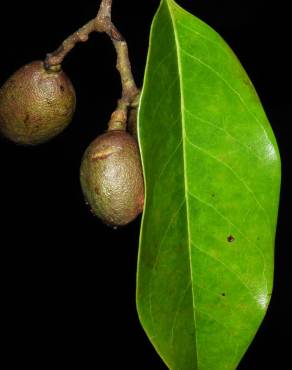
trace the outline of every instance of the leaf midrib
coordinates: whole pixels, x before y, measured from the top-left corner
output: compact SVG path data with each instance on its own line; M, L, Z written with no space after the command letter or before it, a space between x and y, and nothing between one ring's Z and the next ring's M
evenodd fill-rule
M185 144L185 139L186 135L185 128L184 103L184 98L182 76L182 69L180 56L178 52L180 48L179 45L178 36L176 30L175 22L173 18L172 12L170 8L170 0L166 0L167 4L167 8L169 13L173 29L175 42L175 49L177 57L177 65L179 77L180 93L180 109L182 133L182 146L183 156L184 178L185 199L186 207L186 211L188 240L189 260L190 276L192 297L193 307L193 315L195 338L195 345L196 359L197 365L199 362L197 346L198 340L197 341L196 319L194 289L193 276L193 272L191 260L191 239L190 235L189 210L188 188L187 169L186 153Z
M182 63L179 51L185 52L180 46L178 39L175 20L173 18L169 3L174 2L171 0L166 0L168 5L168 9L172 23L176 47L175 48L177 55L177 63L179 74L181 105L182 136L183 163L184 167L184 184L186 205L188 236L188 240L190 259L189 257L192 286L194 286L193 275L191 261L191 247L192 243L190 230L189 215L189 195L193 195L188 190L187 168L186 151L185 149L186 143L188 140L191 145L204 152L218 162L219 160L203 150L190 141L185 131L185 112L186 110L184 106L184 93L182 77ZM219 162L231 172L232 172L235 177L246 189L254 199L258 206L264 213L267 218L267 222L269 225L270 220L266 210L252 190L241 177L238 176L232 168L222 161ZM267 137L267 134L263 127L253 114L246 106L245 102L235 89L234 90L228 83L228 87L237 95L239 95L241 101L247 110L260 125ZM194 300L194 290L192 289L193 304L194 310L194 324L196 329L196 306ZM263 259L264 264L265 266L265 258L260 248L258 248L256 244L253 243ZM231 224L238 229L243 236L250 242L250 241L240 229L229 220L226 220ZM246 288L250 292L249 288L243 281L239 275L239 279ZM217 77L222 78L222 75ZM173 6L176 6L175 2ZM253 296L255 300L257 299Z

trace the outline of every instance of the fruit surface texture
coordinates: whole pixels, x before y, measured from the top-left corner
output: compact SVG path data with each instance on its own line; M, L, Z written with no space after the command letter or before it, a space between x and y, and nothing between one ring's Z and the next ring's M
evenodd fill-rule
M125 225L132 221L140 214L143 209L144 199L144 186L139 149L136 140L129 134L124 131L115 130L106 132L95 139L89 146L83 156L80 173L81 186L86 199L93 212L105 223L112 226L120 226Z
M0 130L3 136L19 144L28 145L36 145L48 141L64 130L70 123L75 110L76 100L75 91L73 86L69 79L63 71L47 71L42 61L34 61L24 66L15 72L4 84L0 90Z

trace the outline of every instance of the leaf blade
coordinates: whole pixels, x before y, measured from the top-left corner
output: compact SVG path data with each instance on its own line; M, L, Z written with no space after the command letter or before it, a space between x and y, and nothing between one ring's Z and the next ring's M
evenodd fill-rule
M279 188L279 157L275 140L256 93L246 74L230 49L220 37L206 25L180 8L171 0L163 0L152 24L150 47L139 114L139 134L146 186L146 202L141 231L137 285L137 304L140 320L156 349L169 367L175 369L232 369L236 367L261 322L269 300L273 276L273 245L276 222ZM257 239L260 235L262 239L260 246Z

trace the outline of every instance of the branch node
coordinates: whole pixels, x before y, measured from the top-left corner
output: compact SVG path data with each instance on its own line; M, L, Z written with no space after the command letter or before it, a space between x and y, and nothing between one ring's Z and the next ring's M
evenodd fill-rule
M122 97L118 103L117 109L113 114L108 127L117 127L120 125L126 127L127 116L128 108L139 93L139 91L135 83L131 68L128 52L128 47L126 41L122 35L112 22L111 17L112 0L102 0L97 14L95 18L91 20L67 38L63 42L58 49L51 53L47 54L46 58L44 62L45 68L49 71L53 71L61 68L61 64L66 56L75 46L79 42L85 42L88 40L90 33L95 32L105 33L108 34L112 41L117 53L117 69L120 73L122 88Z

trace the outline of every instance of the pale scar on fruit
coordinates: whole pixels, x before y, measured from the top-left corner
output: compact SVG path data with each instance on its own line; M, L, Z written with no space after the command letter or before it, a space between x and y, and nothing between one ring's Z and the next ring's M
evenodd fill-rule
M91 160L93 161L101 159L105 159L112 155L113 154L117 153L123 149L120 147L109 147L95 153L91 156Z

